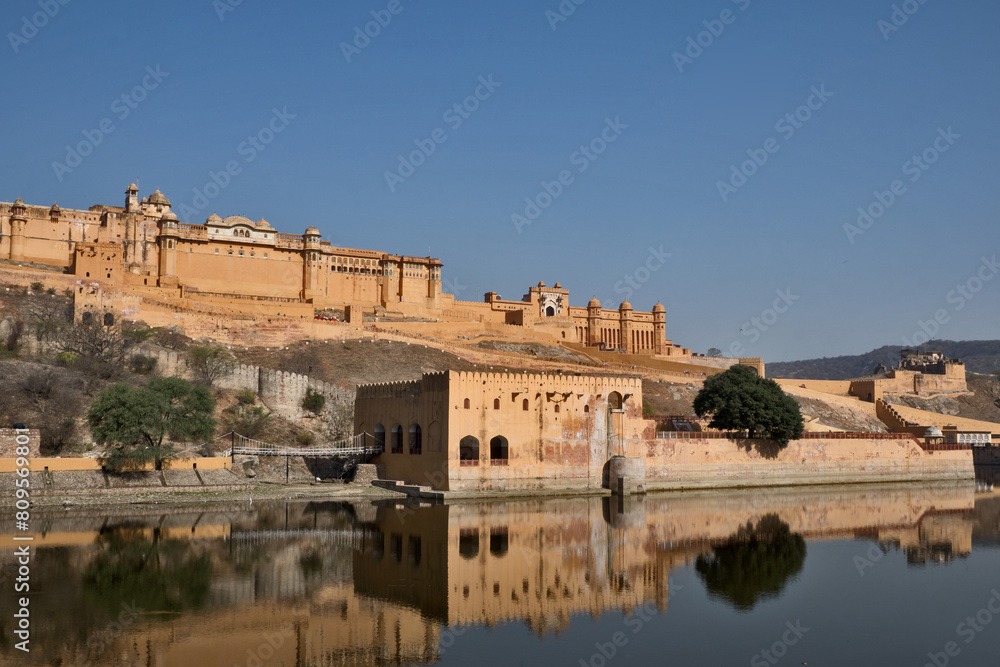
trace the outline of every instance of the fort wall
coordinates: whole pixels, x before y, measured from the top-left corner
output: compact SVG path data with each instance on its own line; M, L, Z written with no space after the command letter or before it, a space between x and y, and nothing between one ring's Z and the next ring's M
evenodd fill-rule
M255 365L237 364L232 372L214 382L217 387L234 391L247 390L254 392L269 409L282 416L291 419L301 418L305 413L301 406L310 390L324 395L329 400L335 397L340 389L336 384L330 383L305 375L262 368ZM193 377L187 355L181 352L156 348L143 348L142 353L157 359L157 371L163 375L184 377L189 379Z

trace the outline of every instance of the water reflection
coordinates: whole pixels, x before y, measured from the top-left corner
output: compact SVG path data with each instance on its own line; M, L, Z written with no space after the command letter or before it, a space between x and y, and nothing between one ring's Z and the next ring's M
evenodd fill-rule
M28 659L18 654L18 664L98 664L92 639L98 635L119 664L194 665L243 664L325 665L354 664L393 665L439 662L447 628L523 623L542 639L564 635L576 618L654 608L669 617L672 576L692 570L712 601L751 615L791 589L807 567L807 541L862 540L887 551L901 549L911 565L941 564L970 554L974 540L997 542L1000 508L992 495L975 504L972 486L821 489L659 495L642 498L594 498L417 506L400 503L287 502L228 509L129 509L127 517L86 510L40 512L48 531L36 538L33 566L33 650ZM11 575L12 526L0 524L4 574ZM124 604L144 610L133 623L114 626ZM14 654L10 634L0 636L3 661ZM9 618L10 596L5 596L0 613Z
M211 556L189 540L163 539L159 528L148 530L141 526L122 525L102 530L95 541L93 557L80 576L83 588L96 605L113 617L125 606L162 612L182 612L201 608L207 601L213 570Z
M788 582L801 572L806 558L806 545L801 535L792 533L788 524L782 521L777 514L768 514L754 524L749 522L719 545L713 546L711 555L701 555L696 559L695 568L711 595L726 601L739 611L749 611L761 600L778 596Z

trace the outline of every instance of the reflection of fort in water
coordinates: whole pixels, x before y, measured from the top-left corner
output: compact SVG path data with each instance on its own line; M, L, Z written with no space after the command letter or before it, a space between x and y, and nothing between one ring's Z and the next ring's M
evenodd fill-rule
M39 627L39 659L73 664L90 658L86 643L91 629L80 626L86 595L94 596L94 568L127 565L137 542L146 551L159 540L172 546L159 551L184 566L208 567L208 584L169 601L178 607L176 615L151 614L126 629L113 648L137 662L163 665L246 664L248 648L258 647L275 628L286 627L271 661L290 665L436 662L445 626L492 625L521 621L538 634L563 631L574 616L634 611L641 604L667 612L672 568L691 564L713 598L735 608L749 608L761 600L781 594L801 569L810 540L862 539L905 550L909 563L943 561L971 551L973 495L971 486L780 490L773 492L684 493L628 499L600 498L425 506L318 503L269 504L244 512L151 514L146 518L83 518L54 514L36 555L39 579L76 579L65 589L80 597L69 601L39 595L39 602L52 605L38 615L52 619L51 628ZM770 562L760 573L733 572L762 557ZM103 599L111 612L119 601Z
M631 499L601 498L439 506L381 508L373 526L355 548L353 572L357 593L419 609L423 614L449 625L490 625L522 619L535 632L562 631L573 615L632 610L650 601L666 612L670 590L668 576L673 567L700 561L725 565L726 553L755 548L754 556L788 560L786 575L793 577L802 566L806 550L798 551L796 539L874 539L885 547L903 548L910 563L924 562L926 553L940 561L971 552L971 523L963 518L974 508L971 487L944 486L924 489L802 490L766 495L750 493L692 493ZM743 601L736 591L729 603L751 605L772 590L779 593L783 582L766 580L773 572L761 574L760 588ZM728 561L740 564L739 554Z

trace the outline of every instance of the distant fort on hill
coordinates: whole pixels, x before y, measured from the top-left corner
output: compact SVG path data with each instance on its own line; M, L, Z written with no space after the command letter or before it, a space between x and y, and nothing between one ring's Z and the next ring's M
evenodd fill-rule
M168 198L158 190L141 199L136 184L128 185L122 206L98 204L84 210L26 204L19 198L12 203L0 203L0 269L27 270L50 282L60 276L65 286L74 288L77 318L112 313L156 325L181 324L197 334L237 329L239 320L283 326L289 339L309 332L305 323L324 311L343 311L341 318L356 326L375 319L406 325L410 332L441 330L446 324L456 334L468 330L520 331L534 339L549 340L632 355L665 356L681 362L691 359L691 352L666 338L667 309L659 302L649 311L634 310L628 301L607 309L595 298L584 307L570 307L569 292L558 282L550 287L541 281L519 300L507 300L490 291L481 302L461 301L442 291L442 262L435 258L335 246L310 224L301 235L278 231L268 221L212 214L201 224L179 221ZM218 323L228 318L238 324L224 328ZM746 360L762 373L760 360Z

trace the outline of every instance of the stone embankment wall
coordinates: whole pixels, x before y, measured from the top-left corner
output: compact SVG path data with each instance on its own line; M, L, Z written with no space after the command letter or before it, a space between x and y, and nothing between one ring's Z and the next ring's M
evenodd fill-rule
M927 451L908 435L897 438L811 438L794 441L778 452L770 452L766 441L737 442L729 439L659 439L646 441L646 490L771 486L941 480L974 480L974 469L971 448Z
M297 419L305 415L301 405L309 390L326 395L328 400L334 397L340 389L337 385L325 382L309 376L263 368L252 365L238 364L232 373L216 381L218 387L237 391L242 390L254 391L269 409L286 418ZM143 354L157 358L157 370L164 375L176 375L182 377L191 377L192 373L186 353L156 348L145 348Z

